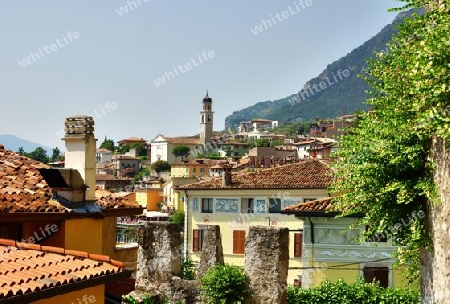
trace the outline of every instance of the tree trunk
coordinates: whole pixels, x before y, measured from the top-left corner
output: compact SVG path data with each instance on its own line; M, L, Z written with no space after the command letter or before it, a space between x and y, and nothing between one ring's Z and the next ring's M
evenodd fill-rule
M432 240L433 248L432 252L427 252L425 249L421 251L421 283L422 303L430 303L434 304L441 303L445 304L449 303L450 295L450 197L450 149L446 148L447 141L439 138L434 138L431 145L430 157L436 167L432 178L436 185L441 202L437 203L428 202L426 219L427 229Z

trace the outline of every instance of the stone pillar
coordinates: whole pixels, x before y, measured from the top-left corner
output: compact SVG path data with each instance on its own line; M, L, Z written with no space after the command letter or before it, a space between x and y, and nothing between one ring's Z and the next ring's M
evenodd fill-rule
M288 228L271 227L254 226L249 228L249 232L245 244L245 271L249 278L249 285L252 292L251 298L247 299L246 303L254 303L277 304L286 303L287 299L287 279L289 259L289 232Z
M206 272L212 267L219 263L224 265L223 249L221 239L220 230L220 226L216 225L208 225L205 231L200 262L199 267L197 273L197 279L201 279Z
M138 265L136 273L136 289L145 290L152 290L163 283L167 283L171 281L172 277L176 276L180 276L181 272L180 247L180 229L177 224L168 222L148 222L140 229L137 262Z

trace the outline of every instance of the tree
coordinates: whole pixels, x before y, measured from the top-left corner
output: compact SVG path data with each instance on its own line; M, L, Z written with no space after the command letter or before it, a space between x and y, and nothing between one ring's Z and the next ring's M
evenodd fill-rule
M51 162L59 161L61 158L61 153L58 147L54 147L52 151L52 155L50 159Z
M265 139L257 139L255 142L255 146L258 147L270 147L270 142L269 140L264 138Z
M105 149L109 150L113 152L115 151L115 144L114 140L110 139L108 139L105 135L105 138L101 145L100 144L100 149Z
M176 211L171 217L170 215L169 221L172 222L176 223L180 228L183 232L184 228L184 212L182 211Z
M35 160L40 162L47 163L49 162L49 158L47 155L47 154L46 150L41 147L38 147L33 151L27 154L27 156Z
M419 266L424 265L421 275L422 300L429 304L429 297L434 297L436 303L444 303L450 296L444 275L448 269L431 269L435 264L448 267L449 251L442 248L442 240L448 237L447 229L443 228L443 221L447 221L445 228L449 225L447 217L441 217L446 209L439 209L439 197L446 199L449 206L448 195L444 195L446 187L432 180L436 172L450 174L443 164L434 157L435 143L444 143L450 139L450 93L448 64L450 57L450 50L448 46L448 34L450 30L450 12L447 1L441 1L437 6L433 0L428 2L427 12L422 16L417 15L405 21L389 45L389 52L377 54L377 59L370 62L364 77L372 87L371 98L367 101L372 107L372 111L357 114L357 125L341 138L341 149L337 154L340 158L335 165L337 179L333 188L341 194L337 199L337 207L343 216L358 213L366 214L359 224L368 225L366 236L386 232L399 247L397 254L399 263L408 266L408 275L412 279L420 275ZM406 0L407 6L423 6L426 1ZM438 254L433 253L432 246L441 248Z
M170 171L170 164L166 161L160 160L156 160L151 166L152 170L156 171L157 172L163 172Z
M26 155L26 152L25 152L23 147L19 147L18 152L20 155Z
M181 146L177 146L172 149L172 154L176 157L181 157L182 161L185 159L183 158L189 156L190 150L190 148L186 146L180 145Z

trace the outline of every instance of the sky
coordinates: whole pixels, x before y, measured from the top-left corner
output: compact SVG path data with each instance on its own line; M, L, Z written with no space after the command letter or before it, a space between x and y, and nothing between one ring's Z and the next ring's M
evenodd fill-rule
M195 0L189 1L159 0L80 0L76 1L36 0L10 1L2 1L0 12L0 36L2 40L0 51L0 134L10 134L51 147L65 147L60 138L66 116L89 115L95 117L96 135L100 144L105 136L116 141L135 136L151 140L160 133L167 136L193 135L199 133L201 102L207 90L213 101L214 130L224 130L224 119L233 112L263 101L283 98L299 91L308 80L316 76L330 64L375 35L395 18L396 13L387 10L401 4L393 0L301 0L217 1Z

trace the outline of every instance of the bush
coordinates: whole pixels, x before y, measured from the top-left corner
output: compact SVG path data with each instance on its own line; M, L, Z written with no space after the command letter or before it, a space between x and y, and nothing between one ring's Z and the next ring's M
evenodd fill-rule
M248 286L247 278L242 267L228 264L223 265L218 263L217 265L209 269L203 277L202 276L200 289L204 298L206 303L223 304L241 303L246 295L250 294Z
M194 280L196 276L196 266L192 260L193 259L187 258L185 259L183 259L181 263L181 278L187 280Z
M288 286L287 303L291 304L303 303L307 304L327 304L331 303L350 304L415 304L419 303L419 295L417 291L396 288L396 289L380 287L378 283L366 283L361 277L358 280L350 284L341 279L334 283L324 280L318 288L303 289L292 286Z
M176 211L174 214L169 217L169 221L172 222L173 222L179 226L182 232L184 229L184 212L182 211Z

